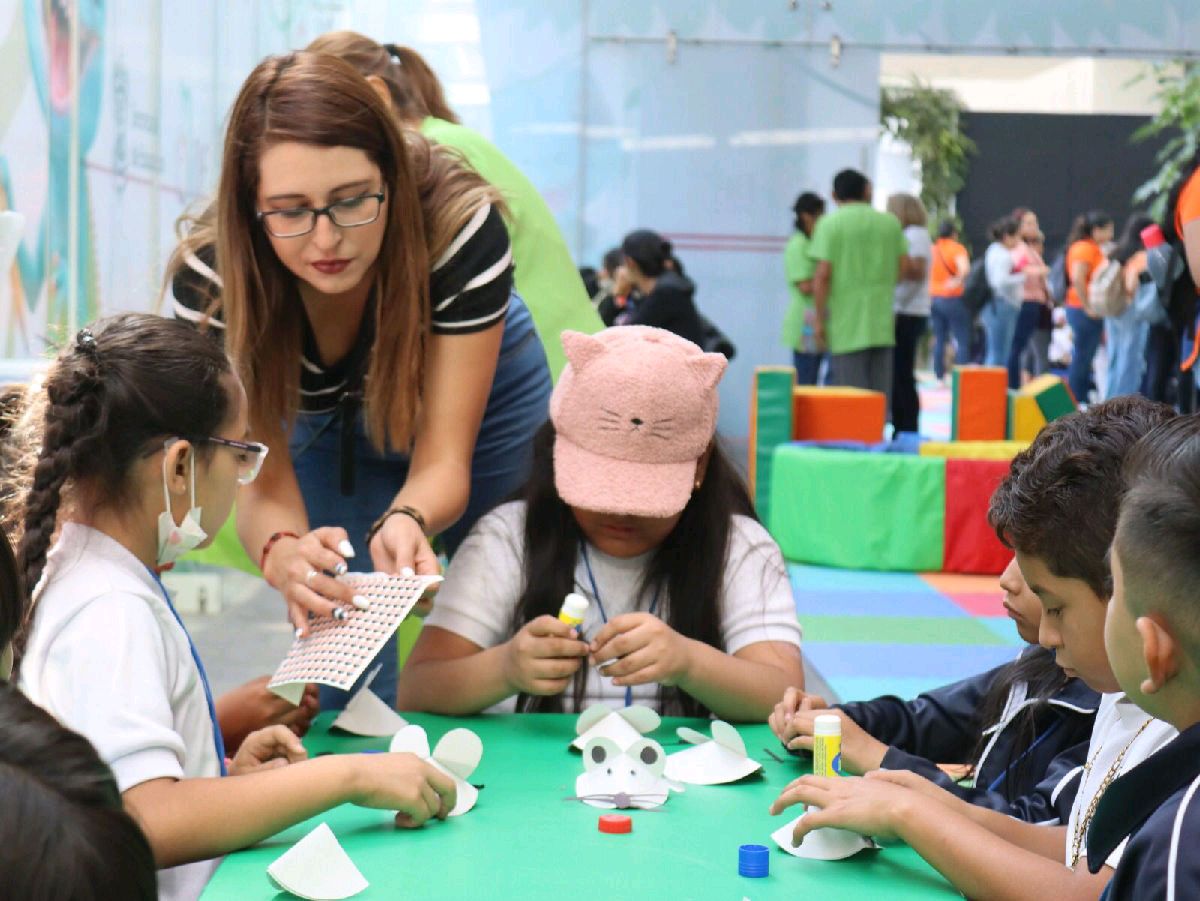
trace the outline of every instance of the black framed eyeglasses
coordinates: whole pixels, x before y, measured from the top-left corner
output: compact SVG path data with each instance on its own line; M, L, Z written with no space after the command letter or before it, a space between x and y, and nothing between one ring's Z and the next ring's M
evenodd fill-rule
M378 219L385 197L383 191L342 199L319 208L299 207L288 209L260 211L256 213L257 219L272 236L280 238L300 237L309 233L315 228L318 217L325 214L336 227L351 228L370 224Z

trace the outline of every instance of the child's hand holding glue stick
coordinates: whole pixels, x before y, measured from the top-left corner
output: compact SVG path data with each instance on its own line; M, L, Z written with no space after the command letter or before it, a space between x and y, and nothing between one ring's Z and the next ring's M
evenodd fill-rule
M577 595L568 595L557 617L546 615L539 616L524 625L510 640L500 647L504 652L503 675L512 693L522 692L527 694L545 696L559 694L566 690L589 653L589 647L580 637L579 630L588 601Z
M786 734L793 736L785 743L789 750L812 750L815 755L818 732L817 724L827 717L839 722L840 770L853 775L860 775L879 768L888 749L887 745L875 739L841 710L800 710L791 717ZM814 764L814 774L819 774Z

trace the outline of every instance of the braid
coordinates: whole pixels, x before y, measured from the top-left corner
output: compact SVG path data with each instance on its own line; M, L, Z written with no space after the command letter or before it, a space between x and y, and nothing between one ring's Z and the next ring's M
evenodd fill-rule
M46 384L47 395L42 448L33 471L32 485L25 501L23 517L23 532L18 551L18 565L31 601L41 578L57 525L63 486L69 479L82 475L81 465L93 469L98 454L103 452L97 439L104 433L103 385L94 361L78 360L78 365L63 366ZM18 657L23 650L32 616L31 602L14 644Z

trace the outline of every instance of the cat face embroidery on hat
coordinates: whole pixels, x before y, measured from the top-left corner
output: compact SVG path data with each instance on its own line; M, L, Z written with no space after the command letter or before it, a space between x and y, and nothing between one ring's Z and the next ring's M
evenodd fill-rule
M551 397L550 412L557 433L554 454L556 484L561 498L569 505L606 513L658 517L672 517L685 507L696 479L696 464L714 437L718 406L717 385L728 363L722 354L704 353L695 345L667 331L643 326L622 326L591 335L568 331L561 336L568 363Z

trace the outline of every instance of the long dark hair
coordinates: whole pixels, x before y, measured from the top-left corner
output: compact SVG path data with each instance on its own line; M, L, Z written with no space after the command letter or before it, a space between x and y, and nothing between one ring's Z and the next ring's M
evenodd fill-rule
M226 420L231 399L223 379L233 373L229 360L215 342L186 322L131 312L98 321L59 354L45 381L46 400L40 448L24 504L17 562L27 590L34 593L43 571L52 538L56 530L65 484L80 489L95 505L112 506L128 499L131 470L140 458L156 449L155 442L176 436L191 439L212 436ZM19 658L28 629L29 613L14 645ZM203 443L194 450L200 455L210 451Z
M806 237L811 237L811 229L806 228L802 213L815 217L822 215L825 211L825 201L818 195L813 192L803 192L797 198L792 208L794 215L794 226L796 230L804 233Z
M1137 253L1145 248L1141 235L1142 230L1154 224L1154 219L1143 213L1133 213L1128 220L1116 247L1110 255L1110 259L1114 260L1123 266Z
M689 501L678 524L650 559L641 588L660 588L660 617L681 635L722 649L719 602L732 515L755 516L749 492L718 444L714 443L706 474ZM524 540L524 587L511 624L514 631L542 614L556 615L566 594L575 589L575 570L583 536L569 506L560 499L555 484L553 458L555 427L548 421L535 436L531 476L518 496L526 505ZM664 713L691 716L705 716L709 712L697 701L676 687L660 687L660 706ZM562 696L538 697L521 694L516 705L519 711L562 712ZM577 672L573 688L573 710L581 710L589 667L585 665Z
M1014 736L1007 759L1003 762L1004 779L1000 789L1009 803L1015 802L1031 761L1022 758L1038 738L1038 722L1049 708L1049 701L1067 685L1069 679L1055 661L1054 651L1035 646L1003 669L993 681L978 710L979 739L972 755L973 768L977 769L992 735L983 731L999 722L1003 715L1012 689L1021 683L1026 683L1026 699L1038 699L1019 712L1006 729Z
M624 255L635 262L645 277L654 279L661 276L666 268L666 264L672 255L672 246L657 233L650 230L641 229L629 233L622 241L621 249Z
M1078 216L1074 221L1068 236L1067 243L1068 248L1077 241L1092 238L1095 230L1113 223L1112 215L1100 210L1093 210Z
M31 901L51 901L66 898L88 901L150 901L157 898L156 865L149 843L133 819L124 809L115 779L86 738L61 726L54 718L22 695L16 688L0 684L0 795L4 800L4 814L0 819L0 873L4 873L3 897Z
M0 529L0 656L11 643L25 617L28 600L14 552L6 534Z

